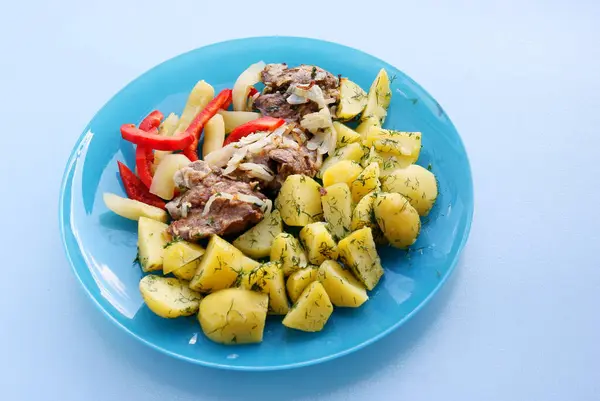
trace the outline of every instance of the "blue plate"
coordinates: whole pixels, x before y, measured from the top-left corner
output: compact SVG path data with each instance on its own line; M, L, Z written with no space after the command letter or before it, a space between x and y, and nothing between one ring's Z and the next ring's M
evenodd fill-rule
M240 370L274 370L311 365L338 357L359 349L381 338L408 320L435 294L451 273L468 236L473 212L473 190L469 162L459 135L439 104L416 83L396 68L372 56L351 48L318 40L286 37L261 37L224 42L194 50L158 65L125 87L100 110L85 129L72 152L63 179L59 206L61 234L66 253L76 275L88 294L102 312L127 333L154 348L172 356L206 366ZM432 167L439 181L440 194L430 215L424 219L422 233L410 252L387 248L379 250L386 275L370 296L370 300L359 309L336 309L323 332L311 334L285 329L277 318L269 318L262 344L247 346L225 346L212 343L203 336L195 318L163 319L152 314L144 304L138 290L138 283L142 275L139 267L133 264L136 254L137 224L109 212L101 200L104 192L124 193L118 176L117 159L134 167L134 148L120 138L119 126L124 123L137 123L154 108L166 113L181 112L190 90L199 79L204 79L218 90L232 87L237 76L249 65L260 60L276 63L285 62L291 65L314 64L332 72L348 77L367 90L382 66L394 79L392 85L393 96L385 126L399 130L423 132L422 149L419 164Z

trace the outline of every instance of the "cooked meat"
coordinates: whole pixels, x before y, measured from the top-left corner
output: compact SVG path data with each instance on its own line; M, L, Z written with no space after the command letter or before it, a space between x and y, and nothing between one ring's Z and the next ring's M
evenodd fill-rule
M298 174L302 174L311 177L315 176L320 166L317 164L316 152L308 150L304 145L298 149L284 148L275 149L269 152L269 158L278 164L276 179L269 184L268 188L273 191L278 191L281 187L283 183L289 175Z
M219 169L212 169L203 161L197 161L176 172L174 179L177 186L185 192L167 204L166 207L174 221L169 228L171 234L189 240L204 238L212 234L225 235L240 232L261 220L263 216L262 210L256 205L236 199L217 198L212 204L207 214L203 215L204 207L210 198L217 193L224 193L234 195L250 195L265 201L265 196L256 190L258 183L237 181L222 175Z
M282 118L291 121L298 121L306 114L318 111L318 105L312 102L298 105L292 105L288 103L285 96L279 92L260 95L254 102L254 105L262 114L277 118Z

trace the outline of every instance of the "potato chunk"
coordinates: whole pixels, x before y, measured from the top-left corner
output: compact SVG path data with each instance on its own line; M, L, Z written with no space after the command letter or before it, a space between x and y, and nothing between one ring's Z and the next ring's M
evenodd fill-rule
M368 150L368 148L365 148L361 143L357 142L342 147L337 149L333 154L326 158L321 167L317 175L318 178L322 178L327 169L339 162L345 160L353 161L358 162L363 158Z
M325 188L325 193L321 197L325 220L328 224L331 231L336 239L341 239L350 233L350 229L352 214L352 199L349 187L346 183L338 183Z
M412 206L416 209L420 216L424 216L428 215L436 200L438 193L436 178L430 171L418 165L411 165L402 169L397 169L385 178L382 183L382 188L384 192L390 192L398 193L407 198Z
M322 330L327 322L333 311L333 306L322 284L316 281L308 286L303 292L300 297L283 320L283 324L287 327L308 332L317 332Z
M367 104L360 119L365 119L371 117L377 117L382 124L384 122L391 99L392 93L391 93L389 77L386 71L382 67L371 86L368 93Z
M379 163L373 162L365 168L357 178L351 184L351 188L352 198L355 203L357 203L366 195L370 193L379 189L381 185L379 179Z
M230 288L207 295L200 303L198 318L204 334L212 341L223 344L237 344L258 343L262 341L268 306L268 298L266 294L238 288Z
M305 252L300 243L293 235L286 233L281 233L275 237L272 244L270 256L270 261L274 262L276 261L280 262L285 276L288 276L296 271L304 268L308 264Z
M338 245L341 259L345 265L351 269L354 274L365 286L368 290L372 290L376 286L384 272L376 248L370 227L364 227L340 241Z
M181 316L188 316L192 315L198 311L199 303L202 298L200 294L190 289L186 282L176 278L159 276L150 274L144 277L140 280L139 289L144 300L149 309L159 316L166 318L175 318Z
M384 235L394 247L401 248L406 248L414 243L420 231L420 220L418 212L416 210L405 197L397 193L379 193L374 204L374 210L376 219Z
M367 94L360 86L346 78L340 78L340 101L336 111L336 118L346 121L352 119L361 113L367 104Z
M339 307L358 307L368 300L368 296L364 285L359 282L350 271L343 269L341 265L335 261L329 260L325 260L321 265L318 270L317 280L322 284L334 306Z
M307 225L300 231L299 236L308 254L308 258L309 262L316 265L320 265L325 259L337 259L338 255L338 249L335 241L332 235L327 228L326 223L320 222Z
M325 187L333 185L337 183L345 183L349 186L351 186L352 182L357 179L360 174L363 170L359 163L352 161L347 160L343 160L335 164L326 170L323 176L323 183Z
M261 117L260 113L253 112L239 111L231 111L219 110L218 113L223 117L225 128L225 133L230 133L234 129L239 126L246 123L257 119Z
M138 257L143 271L146 272L161 270L163 266L163 260L164 248L167 243L167 236L166 231L168 227L167 224L145 217L140 217L138 224Z
M321 186L311 178L303 175L290 175L285 181L275 202L276 207L280 211L283 221L290 226L303 226L321 220L323 214L320 196L320 192Z
M388 243L375 218L374 209L374 203L377 195L376 191L368 194L361 199L355 207L353 211L351 223L351 231L355 231L365 227L370 227L375 241L378 244L384 245Z
M337 143L336 148L338 149L343 147L349 144L359 142L362 140L361 135L346 125L337 121L333 121L333 125L337 133Z
M372 128L381 128L381 123L378 117L372 116L370 116L363 120L356 128L356 132L360 134L362 139L365 139Z
M131 199L121 197L111 193L104 193L103 198L104 202L108 209L121 216L128 219L137 221L141 217L145 217L165 223L168 217L166 211L157 207L153 206Z
M396 155L407 164L414 164L418 159L421 148L421 132L406 132L396 131L378 128L374 128L369 130L367 135L363 142L365 146L369 147L373 146L378 152L389 153Z
M286 293L285 283L283 271L279 262L269 262L261 265L243 276L242 276L239 287L264 293L269 295L269 313L276 315L285 315L289 309L289 305Z
M214 234L210 240L205 253L199 265L195 275L190 283L190 288L197 291L205 293L219 290L230 287L236 280L239 274L250 271L257 267L259 263L249 258L231 244Z
M205 252L205 249L196 244L181 240L169 243L165 246L163 258L163 274L173 273L177 277L188 281L192 279L200 263L200 259Z
M263 220L240 236L233 242L233 245L252 258L263 258L270 255L272 243L275 237L283 232L281 213L277 210L273 210L270 214L266 215Z
M291 301L295 303L306 287L311 283L316 280L317 276L318 270L316 266L309 265L305 268L301 269L290 275L287 281L286 286L287 292Z

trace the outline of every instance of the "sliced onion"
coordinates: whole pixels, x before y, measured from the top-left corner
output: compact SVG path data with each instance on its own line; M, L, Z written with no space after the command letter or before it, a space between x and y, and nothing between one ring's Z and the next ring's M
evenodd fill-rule
M234 85L232 93L233 103L233 107L235 111L246 111L247 105L248 95L250 91L250 87L261 81L261 73L266 65L263 61L251 65L239 76Z
M207 215L210 211L213 202L218 199L225 198L223 199L233 200L234 196L228 193L223 193L220 192L213 194L209 199L205 205L203 211L203 216Z
M308 102L309 101L308 98L296 95L297 94L293 93L287 98L287 101L288 103L293 105L304 104Z
M241 163L238 167L240 170L247 171L249 175L267 182L273 181L274 177L273 172L265 166L261 164L253 163Z
M234 197L234 198L247 203L253 204L257 206L262 208L265 204L266 202L263 200L255 196L238 193Z

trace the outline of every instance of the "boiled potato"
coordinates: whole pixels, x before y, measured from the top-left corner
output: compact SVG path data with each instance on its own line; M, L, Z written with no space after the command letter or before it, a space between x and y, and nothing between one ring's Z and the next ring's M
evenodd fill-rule
M280 262L267 262L248 273L244 275L240 281L239 287L264 293L269 295L269 313L276 315L285 315L289 309L289 305L286 293L284 275Z
M421 132L404 132L375 128L369 130L367 135L363 142L365 146L369 147L373 146L378 152L390 153L396 155L401 160L408 164L415 163L419 157L421 146Z
M399 248L406 248L414 243L420 231L420 220L419 215L415 208L411 205L407 198L397 193L379 193L374 204L374 210L376 219L383 233L392 245Z
M338 246L341 259L345 265L351 269L354 274L365 286L368 290L372 290L378 283L384 272L376 248L372 233L368 226L358 230L339 242Z
M392 93L391 93L389 77L386 71L382 67L370 88L368 94L367 103L362 114L361 119L366 119L370 117L377 117L382 124L384 122L391 99Z
M307 286L311 283L316 280L318 272L318 267L310 265L306 267L295 272L287 278L286 286L287 292L291 301L295 303L302 293Z
M300 243L293 235L286 233L281 233L275 237L272 243L270 257L270 261L274 262L277 261L281 263L282 269L285 276L288 276L294 272L307 266L307 258L305 252Z
M349 144L359 142L362 140L361 135L349 127L344 124L334 120L333 125L337 133L337 142L336 149L341 148Z
M375 241L377 244L384 245L388 243L377 223L374 213L374 204L376 197L376 192L369 193L361 199L355 207L352 214L351 227L351 231L355 231L365 227L370 227Z
M209 84L203 80L197 82L191 91L183 111L179 119L177 127L173 132L173 136L185 131L196 116L214 97L214 88Z
M299 298L283 320L283 325L290 328L308 332L317 332L322 330L327 322L333 311L333 306L322 284L315 280L304 290Z
M257 262L249 258L231 244L216 235L212 235L195 275L190 283L190 288L203 293L215 291L230 287L236 280L239 274L251 271L259 265Z
M263 258L270 255L272 243L275 237L283 232L281 213L275 209L269 214L264 216L263 220L240 236L232 244L251 258Z
M165 277L150 274L142 278L139 284L139 289L144 300L149 309L159 316L166 318L173 318L192 315L198 311L201 295L188 287L188 283L177 278Z
M204 140L202 150L203 157L214 151L222 148L225 137L225 128L224 121L222 115L216 114L207 122L204 128Z
M327 228L326 222L318 222L307 225L301 229L299 236L308 254L308 259L310 263L317 265L321 264L325 259L337 259L338 255L338 251L336 243L332 235Z
M191 280L195 274L200 262L200 259L206 250L199 245L181 240L168 243L165 247L163 257L163 274L173 273L176 276L185 280Z
M168 154L163 157L154 174L150 188L150 192L164 199L169 200L173 199L175 192L175 183L173 177L177 171L191 163L191 162L185 155L181 154Z
M163 120L158 129L158 134L164 136L172 136L177 128L179 121L179 116L174 113L170 113L168 117ZM165 155L173 153L170 151L165 151L155 150L154 153L154 160L152 166L152 172L154 173L156 169L162 160Z
M323 183L326 188L337 183L346 183L349 187L352 182L358 178L363 169L360 164L354 161L342 160L327 169L323 175Z
M198 319L204 334L212 341L223 344L239 344L258 343L262 341L268 307L268 295L261 293L239 288L229 288L207 295L200 303Z
M317 175L318 178L322 178L326 170L335 164L343 160L348 160L358 162L364 157L367 152L367 148L363 147L361 143L355 142L337 149L333 154L326 158L321 167Z
M164 248L168 242L168 237L166 231L168 227L167 224L145 217L140 217L138 224L138 257L143 271L146 272L161 270L163 265L163 260Z
M290 175L283 184L275 203L277 209L281 212L281 216L286 225L293 226L301 226L321 220L323 214L320 196L320 192L321 186L311 178L303 175Z
M412 206L416 209L420 216L424 216L428 215L436 200L438 193L437 183L434 174L430 171L418 165L410 165L404 168L396 170L383 179L382 186L383 192L393 192L398 193L407 198Z
M131 220L138 220L142 217L145 217L162 222L166 222L168 217L166 211L157 207L153 206L131 199L121 197L111 193L104 193L103 198L104 202L108 209L121 216Z
M346 78L340 78L340 99L338 107L336 111L336 117L341 120L351 120L362 112L367 103L367 94L360 86Z
M369 131L373 128L381 128L381 124L380 119L374 116L370 116L372 117L368 117L362 121L361 122L356 128L356 132L360 134L363 139L367 137Z
M352 199L350 189L346 183L338 183L333 185L326 187L324 193L321 198L325 220L326 220L333 235L338 239L343 238L350 233L351 220L352 216Z
M248 122L255 120L261 117L261 114L256 112L238 111L231 111L219 110L218 112L223 118L225 126L225 131L227 134L237 127Z
M361 164L364 168L374 162L378 163L380 168L380 177L385 177L389 175L399 168L403 168L411 165L411 162L400 156L395 155L391 153L379 152L372 146L371 147L368 154L361 162Z
M379 163L373 162L364 169L361 173L351 184L352 200L357 203L366 195L374 191L379 190L381 185L379 179Z
M232 97L233 109L236 111L246 111L248 95L250 91L250 87L261 81L261 74L265 66L264 61L260 61L251 65L244 71L239 76L234 84L232 91Z
M337 307L358 307L368 300L368 297L365 286L359 282L350 271L343 269L341 265L337 262L332 260L326 260L321 265L318 270L317 280L323 285L333 305Z

